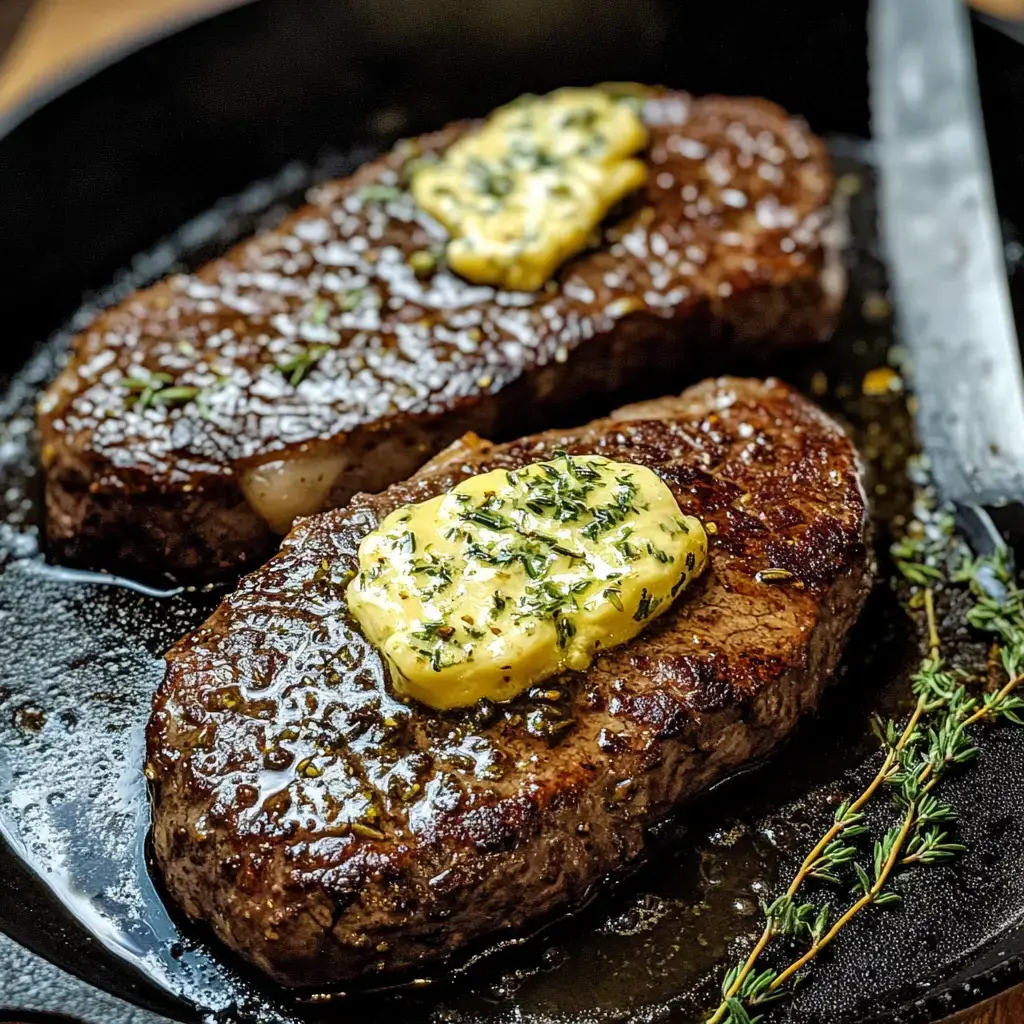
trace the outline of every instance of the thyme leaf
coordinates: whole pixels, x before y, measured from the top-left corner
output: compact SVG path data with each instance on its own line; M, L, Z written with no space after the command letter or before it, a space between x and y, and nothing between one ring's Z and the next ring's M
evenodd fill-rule
M720 1001L707 1024L745 1024L756 1019L750 1012L771 1000L786 996L806 976L809 966L843 929L868 908L894 905L902 898L890 887L897 870L948 862L966 849L952 834L958 811L933 793L949 773L964 769L979 755L972 728L983 722L1024 726L1024 699L1018 691L1024 684L1024 592L1011 569L1005 549L983 557L972 556L954 536L952 514L942 511L920 516L890 551L901 580L919 594L925 613L927 651L910 683L916 702L907 722L876 721L874 728L884 754L880 769L859 796L844 799L835 812L832 824L806 856L784 893L763 908L765 923L761 935L746 958L724 974ZM975 601L965 617L969 627L992 636L1005 679L1000 688L976 697L966 690L965 680L944 662L936 622L933 592L939 586L965 586ZM863 809L887 791L898 820L864 850L855 840L870 834ZM851 890L850 903L841 910L797 898L811 881ZM799 954L782 970L757 970L762 955L779 939L798 944Z
M359 189L355 194L362 203L381 204L399 199L405 194L402 189L394 185L378 183L368 185Z
M315 344L287 354L275 364L275 368L286 376L290 385L295 388L319 362L330 349L329 345Z
M156 372L143 377L125 377L118 383L130 393L126 402L141 412L150 407L179 407L196 401L203 412L203 400L206 390L197 386L176 384L170 373Z

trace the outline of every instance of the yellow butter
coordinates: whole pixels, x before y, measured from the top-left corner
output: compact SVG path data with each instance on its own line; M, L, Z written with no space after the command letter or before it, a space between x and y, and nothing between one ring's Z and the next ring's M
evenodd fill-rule
M535 683L567 669L584 670L599 651L626 642L664 611L685 587L703 571L707 558L707 537L699 521L682 514L669 488L648 468L589 455L563 456L511 472L498 470L467 479L442 496L394 510L359 546L359 570L347 589L348 607L368 638L386 656L395 690L438 709L472 705L481 698L506 701Z
M453 271L473 282L526 291L540 289L565 260L585 247L593 231L617 202L646 183L646 164L633 156L646 145L647 131L633 104L599 89L565 88L543 97L527 96L491 114L482 128L456 141L437 162L425 165L413 175L412 192L418 204L452 233L446 256Z

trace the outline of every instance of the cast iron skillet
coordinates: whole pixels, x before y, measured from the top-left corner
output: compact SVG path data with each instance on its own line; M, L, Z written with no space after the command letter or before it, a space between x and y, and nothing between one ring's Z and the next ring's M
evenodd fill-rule
M99 305L176 265L197 263L286 209L312 178L345 169L395 138L490 108L523 91L616 78L661 82L698 91L764 94L803 114L831 139L849 209L851 294L841 329L828 349L772 368L818 396L849 423L871 465L883 576L889 526L907 507L913 489L906 461L914 445L902 396L863 397L862 375L891 356L884 274L877 255L867 132L863 5L839 13L820 3L677 4L669 0L484 0L463 4L440 0L259 0L173 35L103 68L0 136L0 300L5 331L0 442L0 1018L46 1010L116 1024L158 1016L249 1021L373 1013L384 1019L483 1022L696 1020L713 996L716 980L757 924L757 899L769 895L831 814L831 803L871 768L870 714L898 711L918 652L914 626L883 579L852 642L841 679L818 716L764 770L719 790L655 837L651 860L571 920L553 922L537 937L508 937L500 951L440 972L431 985L324 1000L289 997L260 982L166 908L146 865L142 730L166 645L203 619L217 594L169 594L49 567L38 553L39 493L31 428L34 391L50 375L85 294ZM809 1021L931 1020L1024 975L1024 732L987 735L979 765L950 789L955 803L972 808L962 828L971 852L957 865L902 876L903 910L869 916L840 941L781 1019ZM1018 94L1010 43L979 35L989 103ZM997 184L1010 183L1024 145L993 132ZM963 636L946 636L955 658L976 660L980 650Z

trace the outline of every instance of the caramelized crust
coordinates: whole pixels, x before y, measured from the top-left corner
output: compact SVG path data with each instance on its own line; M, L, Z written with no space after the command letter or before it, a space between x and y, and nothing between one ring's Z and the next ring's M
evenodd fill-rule
M359 490L376 491L408 474L468 429L498 440L580 418L581 402L608 394L644 397L680 386L705 367L717 371L740 349L765 353L824 336L835 312L838 284L829 272L825 230L833 182L824 145L801 123L766 101L652 92L643 113L650 130L648 185L606 225L596 247L569 262L545 290L527 295L471 285L441 267L423 277L422 254L443 252L445 231L417 208L403 190L410 160L443 149L468 126L464 123L401 145L348 178L314 188L309 203L270 232L243 243L194 274L176 275L110 309L74 341L71 361L40 402L50 542L57 556L197 579L225 576L268 553L296 510L306 513L337 506ZM164 373L174 388L201 390L201 399L141 407L138 388L124 382ZM296 386L290 382L295 356L311 346L324 346Z
M409 481L298 523L275 558L241 582L203 627L172 648L148 732L149 774L154 784L154 851L170 892L192 918L208 922L222 940L283 984L330 986L378 972L419 969L466 946L579 902L605 875L642 855L648 827L720 779L770 752L816 704L871 585L867 514L856 451L837 425L781 382L724 379L705 382L675 397L632 406L577 430L544 434L497 447L471 438L442 454ZM360 539L397 505L438 495L470 474L547 459L558 446L649 466L669 484L682 510L708 524L710 564L703 577L633 642L602 654L587 672L553 679L510 704L443 713L395 699L380 657L347 617L343 598Z

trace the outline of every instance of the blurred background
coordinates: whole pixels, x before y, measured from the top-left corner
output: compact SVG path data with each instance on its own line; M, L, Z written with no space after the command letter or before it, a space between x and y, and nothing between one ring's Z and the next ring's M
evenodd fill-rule
M139 37L158 30L161 25L173 20L187 20L204 12L232 6L243 0L0 0L0 111L31 97L34 91L49 80L74 72L96 54L128 44ZM1024 0L973 0L973 6L995 18L1008 20L1024 19ZM1024 40L1024 27L1011 24L1003 26Z
M72 72L93 55L124 45L159 28L161 24L178 19L188 19L204 12L230 6L240 0L33 0L0 0L0 108L7 108L29 97L35 89L54 77Z

